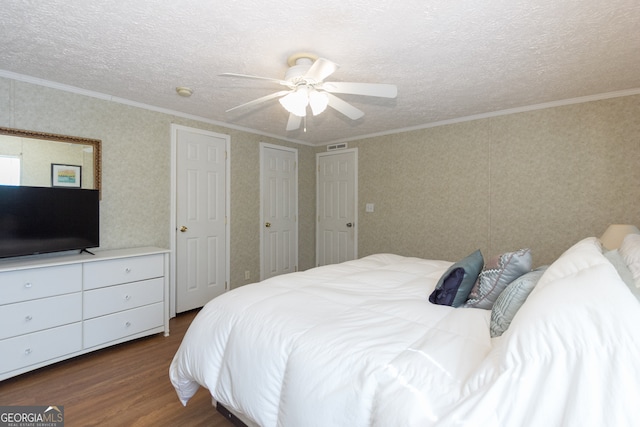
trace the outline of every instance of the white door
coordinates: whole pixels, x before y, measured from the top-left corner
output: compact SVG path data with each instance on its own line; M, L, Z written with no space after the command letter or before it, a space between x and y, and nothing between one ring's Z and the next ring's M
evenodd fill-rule
M357 148L317 154L317 216L316 257L318 266L337 263L355 259L357 254Z
M176 311L181 312L200 307L226 290L228 274L228 247L227 210L228 168L227 153L229 140L228 136L174 125L176 167L175 172L175 249Z
M261 169L261 279L266 279L273 276L297 271L298 254L297 221L297 150L263 143L260 145Z

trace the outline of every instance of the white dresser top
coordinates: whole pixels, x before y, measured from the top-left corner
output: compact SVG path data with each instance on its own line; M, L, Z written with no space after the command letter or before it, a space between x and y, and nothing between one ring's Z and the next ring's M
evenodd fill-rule
M101 250L91 251L96 255L92 255L86 252L78 254L78 251L37 255L0 259L0 272L7 271L11 271L38 267L42 267L71 264L106 260L127 257L169 253L168 249L153 247L139 247L137 248L131 248L108 250Z

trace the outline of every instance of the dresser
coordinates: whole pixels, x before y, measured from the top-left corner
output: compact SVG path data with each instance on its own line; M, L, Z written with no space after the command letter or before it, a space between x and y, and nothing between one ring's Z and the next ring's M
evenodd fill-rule
M169 334L168 261L169 251L161 248L145 247L118 250L98 251L92 254L54 255L0 260L0 356L0 380L4 379L72 357L130 340L157 333Z

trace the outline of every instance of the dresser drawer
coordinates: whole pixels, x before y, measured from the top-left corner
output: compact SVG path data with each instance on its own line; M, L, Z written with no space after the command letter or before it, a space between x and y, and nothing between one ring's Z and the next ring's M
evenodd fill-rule
M100 316L130 309L158 302L162 302L164 298L164 278L157 278L148 280L120 285L106 287L85 291L83 307L84 313L84 318L88 319Z
M80 322L42 331L7 339L0 341L0 373L3 373L35 364L76 352L81 350L82 327Z
M164 256L160 254L149 255L115 259L86 263L84 267L84 290L91 289L160 277L164 276Z
M96 318L84 321L84 348L89 348L158 327L163 327L164 323L163 316L164 303L153 304Z
M78 264L36 268L22 270L6 271L0 273L0 305L11 303L81 291L82 285L82 266Z
M76 322L82 321L82 297L80 292L75 293L0 306L0 339L2 339Z

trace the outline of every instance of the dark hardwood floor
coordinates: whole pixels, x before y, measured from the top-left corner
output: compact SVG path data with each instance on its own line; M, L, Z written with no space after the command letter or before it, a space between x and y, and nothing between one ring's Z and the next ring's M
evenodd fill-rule
M0 382L0 406L31 405L64 405L65 427L110 426L189 426L230 427L230 423L211 404L211 399L207 390L201 388L185 407L180 403L168 377L169 364L197 310L179 315L170 322L170 337L160 334L119 345L75 358Z

